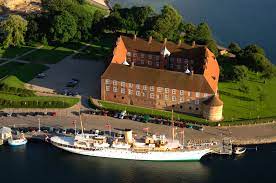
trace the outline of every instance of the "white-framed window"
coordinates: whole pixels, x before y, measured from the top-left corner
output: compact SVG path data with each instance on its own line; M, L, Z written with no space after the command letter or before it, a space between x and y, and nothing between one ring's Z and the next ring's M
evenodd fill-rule
M161 66L160 65L159 61L157 61L156 64L157 67Z
M191 102L191 100L189 99L187 99L187 103L190 104Z
M150 91L154 91L154 86L150 86Z
M175 95L176 93L176 89L172 89L172 94Z
M208 94L206 93L204 93L204 97L208 97Z
M108 79L106 79L105 82L105 84L110 84L110 80Z
M148 65L152 65L152 61L148 61Z
M181 63L181 58L177 58L177 63Z
M156 61L159 61L160 57L161 56L156 56Z
M143 85L143 90L147 90L147 85Z
M144 92L142 92L142 96L145 97L146 95L146 93Z
M163 88L161 87L157 87L157 92L162 92Z
M164 98L166 100L168 100L169 99L168 95L165 95Z
M132 88L133 86L133 84L131 83L129 83L129 88Z
M117 81L115 80L113 80L113 85L117 86Z
M118 90L118 89L115 85L113 88L113 92L115 92L115 94Z
M188 96L190 97L191 96L191 92L189 90L188 92Z
M184 102L184 97L180 97L179 101L182 102Z
M136 84L136 89L139 90L140 88L140 84Z
M127 84L123 81L121 81L121 87L125 87L125 84Z
M199 105L199 100L195 100L195 105Z
M141 59L141 64L144 65L145 63L144 64L144 59Z
M140 96L141 94L141 92L140 91L136 91L136 96Z
M196 92L196 97L200 97L200 92Z
M109 92L110 90L110 86L108 86L110 85L106 86L106 91Z
M153 99L154 99L154 93L150 93L150 98Z
M133 94L133 90L131 89L129 89L128 92L129 95L132 95Z
M121 88L121 93L124 94L125 94L125 88Z
M176 96L172 96L172 101L176 101Z
M180 90L180 95L183 96L184 94L184 90Z
M142 52L140 55L141 58L144 58L144 54Z
M169 93L169 88L165 88L165 93Z
M152 59L152 55L150 53L148 56L149 59Z
M127 56L131 56L132 55L131 52L127 52Z

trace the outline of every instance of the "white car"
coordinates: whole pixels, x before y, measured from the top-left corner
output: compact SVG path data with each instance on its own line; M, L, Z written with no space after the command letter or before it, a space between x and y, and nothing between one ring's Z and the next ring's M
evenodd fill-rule
M126 115L126 110L125 110L121 112L119 116L119 119L124 119L124 118Z

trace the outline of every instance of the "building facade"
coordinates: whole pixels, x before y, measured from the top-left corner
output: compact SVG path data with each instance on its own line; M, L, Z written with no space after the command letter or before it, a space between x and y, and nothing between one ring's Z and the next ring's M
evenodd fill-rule
M101 99L118 103L168 110L173 110L178 112L195 114L203 116L209 119L208 115L202 115L210 113L210 109L203 102L208 100L213 96L217 95L219 74L219 68L214 55L208 48L201 46L191 46L181 43L175 44L166 40L162 43L156 41L151 38L145 40L135 37L133 38L122 36L118 38L111 63L101 78ZM215 119L222 119L222 110L220 114L215 114L219 117ZM212 110L209 116L213 116Z

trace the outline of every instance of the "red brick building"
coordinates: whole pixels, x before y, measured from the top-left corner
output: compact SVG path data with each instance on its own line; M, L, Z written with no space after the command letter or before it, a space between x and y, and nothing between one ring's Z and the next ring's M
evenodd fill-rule
M222 119L222 110L223 104L219 99L217 95L219 75L219 67L216 59L213 53L205 46L190 46L180 42L177 44L166 40L162 43L152 39L151 37L147 40L142 39L135 36L132 38L124 36L120 36L117 41L116 46L113 52L113 57L111 63L101 78L101 99L125 104L141 106L169 110L173 109L179 112L196 114L201 115L210 120L217 121ZM217 104L215 108L207 104L206 101L213 105L215 99Z

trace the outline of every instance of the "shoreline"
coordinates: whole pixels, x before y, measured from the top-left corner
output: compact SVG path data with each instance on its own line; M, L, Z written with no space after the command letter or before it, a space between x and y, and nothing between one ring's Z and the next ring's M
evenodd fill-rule
M234 146L242 145L246 145L269 144L276 143L276 123L271 123L267 124L263 124L247 126L223 127L204 127L203 131L196 130L188 128L185 128L185 136L186 140L202 141L207 140L220 140L224 138L231 138ZM153 134L163 134L170 138L171 136L171 128L170 126L151 123L145 123L129 120L124 119L122 120L111 117L107 117L103 116L83 114L82 116L83 124L86 129L97 129L107 131L105 126L108 122L112 126L112 130L129 128L133 130L137 135L145 135L143 128L150 128L149 132ZM71 109L71 111L66 110L58 112L56 116L28 116L6 117L0 117L0 129L2 126L17 127L38 127L38 120L41 120L41 126L55 127L62 128L74 128L73 121L77 121L77 128L80 128L79 120L79 116L72 113L75 109ZM179 130L178 135L182 128L179 128L175 131Z

